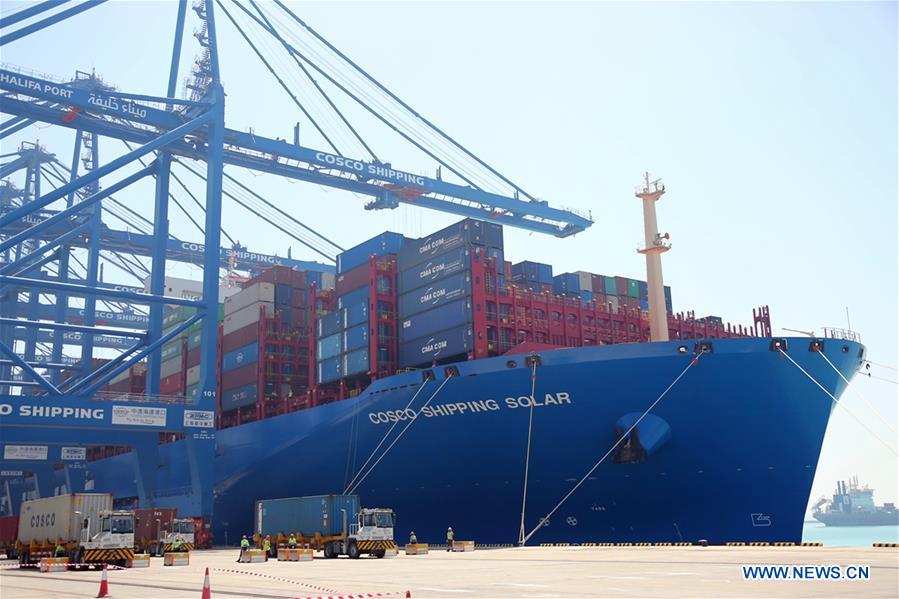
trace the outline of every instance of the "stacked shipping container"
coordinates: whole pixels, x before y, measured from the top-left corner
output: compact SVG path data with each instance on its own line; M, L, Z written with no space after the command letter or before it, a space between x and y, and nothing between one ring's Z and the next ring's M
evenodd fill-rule
M616 312L619 308L628 309L639 309L643 311L649 311L647 282L625 277L599 275L583 271L578 271L573 273L566 273L553 277L553 290L556 295L577 298L584 302L594 302L611 305L612 310ZM670 286L664 286L664 293L667 313L672 315L673 311Z

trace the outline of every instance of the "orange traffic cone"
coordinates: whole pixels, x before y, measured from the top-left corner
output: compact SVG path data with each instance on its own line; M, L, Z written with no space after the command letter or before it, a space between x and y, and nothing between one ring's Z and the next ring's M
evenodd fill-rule
M204 585L203 586L201 599L211 599L211 591L209 573L209 568L207 567L205 571Z
M405 595L406 599L411 599L411 591L407 590Z
M98 593L97 598L107 597L109 594L109 590L107 576L107 564L103 565L102 575L100 583L100 587Z

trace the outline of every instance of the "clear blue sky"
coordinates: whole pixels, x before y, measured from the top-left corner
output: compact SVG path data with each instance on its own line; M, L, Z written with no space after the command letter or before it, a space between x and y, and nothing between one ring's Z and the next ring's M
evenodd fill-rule
M846 306L874 361L897 366L897 16L895 3L338 3L293 3L293 8L334 43L420 111L533 194L557 205L592 211L597 223L587 232L565 241L507 229L507 258L549 261L559 273L579 269L644 278L643 260L633 250L643 234L640 207L632 194L644 169L664 178L669 191L659 206L660 228L670 233L674 248L664 259L665 281L673 287L675 309L717 314L735 322L748 322L753 306L770 304L775 327L822 331L821 326L844 326ZM159 94L165 90L175 9L171 2L111 2L58 26L2 49L2 61L67 78L76 70L94 70L122 90ZM387 228L418 236L455 220L450 216L407 208L378 214L362 211L363 198L306 184L232 171L303 221L349 246ZM219 18L229 127L288 138L301 116L220 14ZM897 500L896 457L842 409L836 410L827 435L812 499L831 492L834 480L856 474L876 487L878 500ZM845 406L896 448L896 439L868 402L896 428L896 385L884 381L858 379L844 397ZM253 250L284 254L291 242L227 202L223 226ZM367 137L382 158L407 171L433 173L434 161L403 147L387 131L361 119ZM35 137L68 162L72 134L33 127L3 142L3 153ZM149 215L152 196L146 188L120 198ZM174 217L173 231L185 238L199 238L184 218ZM303 144L325 148L307 123L303 125ZM186 41L183 74L199 48L190 37ZM121 151L112 141L102 144L104 161ZM877 367L877 375L896 380L896 371ZM30 3L4 2L4 14ZM294 257L315 258L293 244ZM313 97L292 77L305 102Z

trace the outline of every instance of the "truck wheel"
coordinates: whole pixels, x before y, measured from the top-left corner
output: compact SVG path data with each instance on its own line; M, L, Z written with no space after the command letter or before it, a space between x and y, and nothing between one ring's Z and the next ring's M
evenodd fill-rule
M385 550L381 549L382 550L377 550L373 552L373 555L380 559L385 557Z
M360 552L357 545L355 541L350 541L348 547L347 551L347 555L352 559L358 559L360 556Z
M325 559L331 559L337 557L335 553L334 548L332 543L326 543L323 550Z

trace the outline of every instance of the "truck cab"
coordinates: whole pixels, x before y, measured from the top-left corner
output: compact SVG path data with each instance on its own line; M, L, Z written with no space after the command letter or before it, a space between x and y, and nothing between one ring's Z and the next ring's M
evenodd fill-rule
M194 525L193 519L189 518L175 518L172 522L172 531L163 531L159 540L164 552L170 550L176 538L180 538L182 543L180 549L183 551L189 551L195 548Z
M112 563L124 566L126 561L133 558L135 514L130 511L110 511L99 513L96 517L99 521L98 532L91 534L92 530L97 530L97 524L92 522L90 517L85 518L82 523L81 539L76 554L75 563L103 562Z
M356 531L353 536L360 540L393 540L393 530L395 523L395 516L393 510L382 508L362 508L357 517Z

